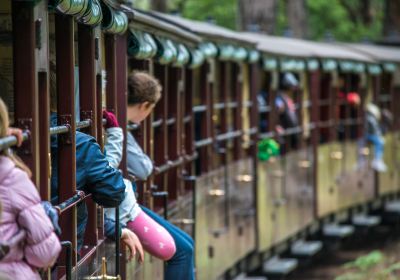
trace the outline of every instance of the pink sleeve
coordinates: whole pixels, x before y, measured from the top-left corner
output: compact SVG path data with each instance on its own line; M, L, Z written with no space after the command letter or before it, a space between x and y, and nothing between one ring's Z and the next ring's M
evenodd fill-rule
M10 176L13 176L11 186L13 190L11 193L14 206L19 213L18 218L18 223L22 229L26 231L27 235L24 250L25 259L32 266L40 268L47 268L54 264L61 250L61 246L57 236L55 235L53 227L43 208L40 203L40 197L35 187L28 177L23 171L15 169Z

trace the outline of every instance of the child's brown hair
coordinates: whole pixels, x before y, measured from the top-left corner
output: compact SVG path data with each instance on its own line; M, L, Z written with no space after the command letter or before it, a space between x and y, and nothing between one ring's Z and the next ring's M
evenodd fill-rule
M162 88L158 80L149 74L145 72L132 72L128 77L128 105L133 105L142 103L147 102L151 104L155 104L160 99L161 95Z

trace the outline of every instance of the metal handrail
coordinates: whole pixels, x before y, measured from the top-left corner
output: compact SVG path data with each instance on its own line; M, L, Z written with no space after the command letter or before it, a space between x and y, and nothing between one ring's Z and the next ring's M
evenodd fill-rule
M62 126L58 126L50 127L50 135L55 135L62 134L70 132L71 128L70 125L60 125ZM80 129L90 127L92 122L90 119L85 120L81 121L80 121L76 123L76 129Z
M1 138L0 141L0 151L2 151L15 145L18 143L17 138L16 136L6 136L8 137ZM24 141L28 140L30 135L29 131L24 131L22 135L23 137L23 141Z
M160 127L163 123L163 119L161 119L163 118L159 119L155 121L152 122L152 127L155 128Z
M200 148L206 146L207 146L213 143L213 139L210 137L208 138L202 139L195 142L195 146L196 148Z
M127 126L127 130L129 131L133 131L136 130L140 128L140 124L130 123L132 124L128 124Z
M260 133L259 135L259 139L273 138L275 136L275 132L266 132L264 133Z
M239 137L243 134L241 130L238 130L234 131L230 131L226 133L220 134L216 136L216 140L219 141L224 141L233 139Z
M60 215L67 210L76 205L80 202L91 196L91 194L86 195L84 191L78 190L76 194L58 205L54 206Z
M207 105L198 105L193 107L193 111L194 113L205 112L207 109Z

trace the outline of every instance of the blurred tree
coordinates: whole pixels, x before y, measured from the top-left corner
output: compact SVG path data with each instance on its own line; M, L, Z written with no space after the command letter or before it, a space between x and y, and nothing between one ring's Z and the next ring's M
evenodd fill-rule
M311 39L322 39L331 33L335 39L341 41L378 40L382 34L383 19L384 15L383 10L383 1L379 0L332 0L328 1L324 0L307 0L308 14L308 23Z
M241 30L258 29L269 34L277 35L290 34L294 36L318 40L322 40L328 38L340 41L358 41L367 40L374 41L382 39L383 35L399 34L400 26L400 0L277 0L148 0L135 0L135 5L148 8L153 7L157 10L175 11L185 17L202 21L206 20L213 21L217 24L228 28Z
M278 9L278 0L238 0L238 7L239 29L242 30L259 31L270 34L274 34L276 28Z
M217 1L213 0L170 0L170 9L176 11L185 17L197 20L205 21L203 20L215 21L216 24L233 29L236 29L236 18L237 8L236 1L232 0L221 0Z
M156 11L163 12L167 12L167 0L151 0L151 9Z
M293 37L300 38L306 38L308 29L307 20L307 9L306 5L305 0L286 0L286 13L287 17L288 27Z
M385 3L385 10L384 25L383 30L384 40L388 42L397 42L397 44L400 44L400 1L398 0L386 0Z

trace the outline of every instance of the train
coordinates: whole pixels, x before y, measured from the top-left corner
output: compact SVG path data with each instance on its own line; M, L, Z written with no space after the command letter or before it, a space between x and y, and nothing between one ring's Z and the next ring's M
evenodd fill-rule
M128 261L125 249L118 241L105 239L103 228L103 209L94 203L90 195L76 191L75 132L79 130L95 137L100 146L104 145L102 109L106 109L115 113L125 133L133 133L144 150L154 161L154 172L147 181L138 181L138 200L190 234L195 240L196 278L200 280L219 279L243 279L253 271L265 275L283 275L295 269L299 259L313 256L323 246L324 238L339 240L354 233L356 227L370 227L381 221L370 212L379 211L400 215L399 193L400 149L400 106L395 100L400 94L400 48L393 46L331 42L319 42L247 32L233 31L209 22L194 21L179 16L135 9L129 0L7 0L0 3L1 34L0 51L0 96L8 105L13 125L24 130L24 145L15 149L32 171L32 178L43 200L50 200L50 136L57 135L63 141L59 146L59 188L61 237L63 251L55 267L44 278L71 279L163 279L163 261L147 255L143 264ZM149 72L159 80L163 89L163 96L150 118L140 125L127 123L127 74L134 70ZM365 124L365 104L371 102L392 113L393 121L385 134L384 160L388 168L387 172L376 172L371 166L373 146L360 146ZM274 128L280 123L275 102L283 74L291 72L300 82L294 96L295 111L299 121L298 126L279 132ZM89 215L83 250L78 258L76 231L76 204L83 201L87 204ZM50 127L51 62L55 62L58 126ZM342 89L348 92L356 92L360 97L360 107L353 108L339 97ZM278 143L281 150L265 159L260 156L261 143ZM14 137L0 138L0 150L16 145ZM126 151L120 169L127 176ZM365 158L366 164L359 166L360 157ZM281 257L286 252L291 252L292 258ZM309 240L311 236L319 236L321 240Z

